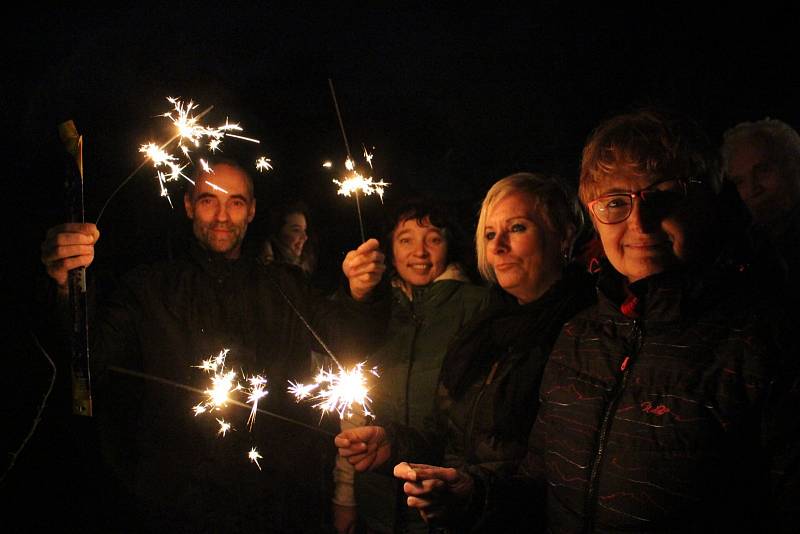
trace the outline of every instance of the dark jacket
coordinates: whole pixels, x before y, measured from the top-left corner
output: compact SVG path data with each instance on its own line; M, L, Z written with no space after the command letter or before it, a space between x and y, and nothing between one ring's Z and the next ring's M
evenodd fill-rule
M331 449L328 437L262 414L258 416L251 433L246 426L247 410L232 405L219 412L194 417L192 409L203 396L158 383L122 375L109 369L113 365L203 389L209 386L209 376L194 366L225 348L231 349L227 359L228 369L267 376L270 394L259 403L261 407L314 425L319 421L310 408L297 406L286 394L287 379L304 380L313 374L310 352L316 342L278 290L278 285L304 316L330 341L329 332L339 332L341 338L348 329L379 332L381 315L375 305L360 305L345 297L333 302L313 294L297 269L276 264L264 267L249 256L231 261L205 251L195 244L184 258L137 269L125 276L119 290L99 308L92 354L97 385L96 405L109 462L131 499L134 515L142 521L141 529L189 531L321 531L327 502L323 491L329 470L325 457ZM233 423L233 431L224 437L217 436L217 416ZM262 453L261 471L247 459L247 452L254 446Z
M594 300L593 284L590 275L581 272L571 271L534 302L520 306L515 298L496 288L494 305L466 327L450 346L442 371L438 401L439 417L445 421L447 435L444 465L465 469L479 476L490 473L496 476L512 475L527 449L527 439L538 408L538 390L547 357L563 323Z
M394 425L388 428L393 447L393 462L404 461L450 466L466 470L482 486L513 475L527 451L528 437L537 413L539 386L548 354L564 322L594 301L594 285L591 277L576 266L566 271L565 276L534 302L520 306L515 298L498 288L494 288L488 308L465 326L450 345L443 365L437 394L435 415L422 430ZM477 521L468 515L454 521L455 530L501 532L511 527L516 517L488 512ZM474 506L482 510L482 500Z
M766 442L765 410L775 357L770 351L765 309L744 285L741 272L673 272L656 275L625 287L620 276L607 265L599 283L599 303L566 323L545 369L541 390L541 408L532 434L531 449L519 472L529 483L525 502L517 502L517 516L529 515L536 522L546 515L549 529L555 532L612 531L725 531L729 529L748 531L762 525L769 498L770 447ZM540 499L546 491L546 512Z
M443 279L424 287L414 287L411 300L399 287L394 287L390 323L385 343L368 360L380 367L380 385L371 393L376 424L389 427L397 425L422 431L432 417L439 374L448 343L464 324L476 315L485 303L487 293L486 289L455 279ZM355 492L359 516L373 530L380 532L428 531L415 510L409 510L402 501L402 492L397 481L388 473L356 473Z

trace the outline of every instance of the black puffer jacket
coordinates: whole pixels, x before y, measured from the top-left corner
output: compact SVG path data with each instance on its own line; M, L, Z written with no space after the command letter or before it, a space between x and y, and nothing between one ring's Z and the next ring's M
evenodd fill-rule
M548 529L557 532L611 531L724 531L733 527L749 531L762 524L769 494L769 448L765 441L764 411L771 377L772 354L758 301L743 290L739 273L665 273L631 284L626 291L619 275L608 266L600 280L599 303L568 322L551 352L541 387L541 406L532 436L532 448L519 473L543 491L546 480ZM531 514L541 520L544 509ZM527 502L528 512L538 503Z

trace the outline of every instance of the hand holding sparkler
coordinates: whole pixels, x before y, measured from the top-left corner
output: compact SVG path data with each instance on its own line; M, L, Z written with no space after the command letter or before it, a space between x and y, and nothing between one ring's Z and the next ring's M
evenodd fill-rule
M45 265L48 275L57 283L59 294L66 295L68 274L70 270L80 267L88 267L94 259L94 247L100 235L96 226L91 223L67 223L52 227L47 232L45 239L41 245L41 261Z
M350 464L354 466L357 471L361 472L379 467L387 461L391 454L391 446L384 428L380 426L363 426L345 430L335 437L334 442L339 450L339 455L347 459Z
M475 488L473 478L465 472L456 469L420 464L401 462L394 467L394 476L400 480L404 480L403 489L407 496L407 505L418 510L425 521L430 524L440 525L456 517L462 516L466 510Z
M372 291L378 284L386 268L384 262L384 255L379 248L379 242L375 239L369 239L363 243L355 250L348 253L343 261L342 269L349 282L350 295L357 301L365 301Z

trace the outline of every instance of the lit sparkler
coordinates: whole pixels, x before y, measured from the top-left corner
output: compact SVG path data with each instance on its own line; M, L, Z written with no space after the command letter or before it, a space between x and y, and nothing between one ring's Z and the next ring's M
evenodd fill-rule
M205 399L192 408L195 416L224 408L229 404L234 404L243 406L250 405L251 409L247 422L248 428L251 432L258 410L258 401L269 393L266 387L267 379L261 375L254 375L245 379L247 386L243 386L237 379L237 372L226 369L226 359L230 349L223 349L217 355L201 361L200 365L192 366L202 370L210 375L211 386L203 391ZM216 418L220 426L217 433L224 437L231 429L231 424L222 418ZM236 394L246 396L246 405L235 398ZM257 458L250 457L258 465L257 459L262 457L253 449L250 454L256 454Z
M258 452L254 446L248 453L248 458L257 465L257 466L261 471L260 463L259 465L258 459L262 459L263 458Z
M290 381L289 393L293 395L298 402L305 399L310 399L317 402L312 406L321 410L322 414L333 412L339 413L340 419L352 416L354 405L365 416L371 416L368 381L364 371L365 361L349 369L342 367L336 372L320 369L312 384L305 384ZM377 368L373 367L367 371L375 376L379 376Z
M232 123L226 118L225 124L215 127L200 124L200 120L211 108L197 115L192 112L199 106L192 101L185 103L179 98L167 97L168 101L173 105L173 109L159 116L169 119L176 129L177 133L169 140L160 146L152 142L142 145L139 151L145 154L157 170L157 176L159 183L161 195L167 197L171 204L165 184L170 181L177 181L180 177L192 182L182 171L191 163L190 153L201 146L202 141L208 139L207 147L211 153L221 150L220 145L225 137L232 137L259 144L259 140L232 133L243 131L238 123ZM166 147L177 139L177 147L187 162L182 163L176 155L166 151ZM201 159L200 162L204 171L208 173L213 172L206 161ZM164 168L170 171L165 173ZM219 190L225 191L215 186Z
M384 190L390 184L382 180L376 182L371 176L367 177L363 176L356 168L352 159L348 158L345 163L345 168L351 172L340 180L333 179L333 182L339 186L337 194L348 197L355 193L356 198L360 192L365 196L369 196L376 193L382 202Z
M195 416L224 407L231 399L230 395L235 392L243 389L241 385L236 381L236 371L226 371L225 366L225 362L229 349L224 349L214 357L202 361L199 366L193 366L203 370L211 375L211 387L205 390L206 399L199 404L193 407Z
M350 174L339 180L334 179L333 182L340 186L337 194L349 197L352 193L355 197L362 243L366 240L361 212L359 196L359 192L363 193L366 197L374 193L379 195L382 203L384 188L391 184L380 180L376 183L371 176L365 177L356 170L354 162L351 156L350 148L343 122L332 80L329 77L328 81L331 93L346 150L347 154L347 158L345 162L345 167ZM366 161L372 170L372 156L362 144Z

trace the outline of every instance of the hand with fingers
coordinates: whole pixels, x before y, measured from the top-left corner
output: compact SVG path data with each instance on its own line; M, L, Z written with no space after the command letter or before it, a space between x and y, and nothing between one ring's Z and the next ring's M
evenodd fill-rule
M375 239L369 239L363 243L355 250L348 252L342 264L342 270L348 278L351 296L357 301L365 300L380 281L385 270L384 255L379 248L379 242Z
M95 245L99 238L99 232L93 223L67 223L50 228L41 246L41 261L45 266L48 274L56 283L61 294L66 294L68 290L67 285L69 271L76 268L89 266L94 258Z
M373 469L381 466L388 460L391 454L391 445L387 437L385 429L379 426L365 426L341 431L335 438L335 444L339 450L339 454L343 457L360 472Z
M456 469L420 464L401 462L394 467L394 477L404 481L403 490L407 496L407 505L418 510L425 521L433 525L445 525L461 516L469 505L474 489L474 481L470 475Z

